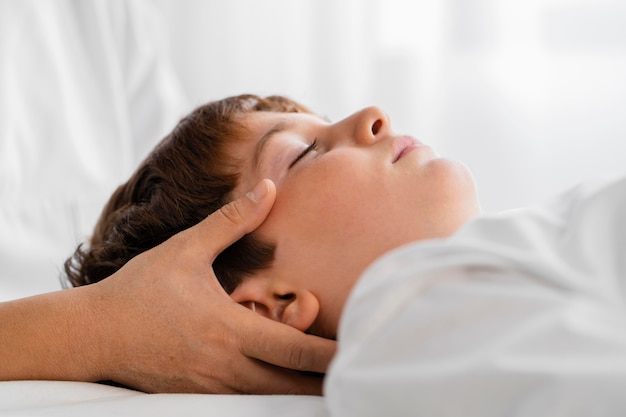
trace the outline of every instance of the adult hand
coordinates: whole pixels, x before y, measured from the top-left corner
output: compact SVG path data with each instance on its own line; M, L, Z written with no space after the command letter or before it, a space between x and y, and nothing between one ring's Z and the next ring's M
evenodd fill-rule
M4 353L12 354L18 364L32 367L26 374L16 365L3 372L0 365L0 377L7 379L42 378L92 380L111 380L148 392L191 392L277 394L321 394L322 378L298 371L325 372L335 352L335 342L306 334L280 323L268 319L232 301L219 284L211 267L213 261L222 250L260 225L271 209L276 193L274 183L265 179L249 194L225 206L197 225L174 236L162 244L134 258L112 276L95 284L46 295L44 304L38 297L30 298L30 307L19 300L0 310L1 318L26 317L21 323L17 322L13 332L0 329L0 336L14 336L12 345ZM25 335L55 324L54 333L44 340L48 345L41 354ZM25 345L28 359L20 361L14 353ZM32 360L47 353L48 360ZM59 328L59 321L66 323Z
M308 335L289 327L265 318L233 302L218 283L211 266L217 255L228 246L260 225L271 209L276 193L274 184L266 179L251 193L225 206L194 227L177 235L150 251L133 259L113 276L102 281L99 290L101 313L108 318L102 321L102 334L109 333L114 372L103 377L147 391L188 391L222 393L288 393L321 394L321 378L303 374L297 371L325 372L335 350L334 342Z

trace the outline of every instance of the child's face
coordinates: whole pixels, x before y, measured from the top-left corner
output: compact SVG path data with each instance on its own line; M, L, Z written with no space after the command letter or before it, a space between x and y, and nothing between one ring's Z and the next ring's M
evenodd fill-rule
M233 145L232 154L249 163L236 190L236 196L245 193L263 178L271 178L277 186L277 199L270 215L256 232L262 238L276 244L275 260L272 266L247 279L231 294L234 300L250 307L254 301L256 311L304 330L327 337L335 337L340 314L349 293L359 276L371 262L389 250L415 240L448 236L480 211L472 176L463 164L438 157L432 149L412 139L394 134L387 116L376 108L367 108L337 123L329 123L314 115L304 114L260 112L245 115L244 123L250 132L243 142Z

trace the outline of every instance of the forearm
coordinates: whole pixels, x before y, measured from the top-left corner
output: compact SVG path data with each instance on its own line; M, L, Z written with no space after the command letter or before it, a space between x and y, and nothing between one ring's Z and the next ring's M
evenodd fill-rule
M7 302L0 305L0 380L41 379L95 381L105 377L106 354L107 344L102 340L105 336L100 332L102 325L97 318L100 304L94 292L95 288L83 287Z

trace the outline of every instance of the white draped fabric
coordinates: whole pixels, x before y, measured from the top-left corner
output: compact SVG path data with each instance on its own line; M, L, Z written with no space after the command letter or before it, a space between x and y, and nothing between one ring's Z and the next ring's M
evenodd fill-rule
M326 379L325 394L331 416L435 416L493 417L576 416L619 417L626 414L626 331L626 177L618 180L585 184L544 205L484 217L471 222L451 238L409 245L382 257L362 276L345 306L339 331L339 350Z

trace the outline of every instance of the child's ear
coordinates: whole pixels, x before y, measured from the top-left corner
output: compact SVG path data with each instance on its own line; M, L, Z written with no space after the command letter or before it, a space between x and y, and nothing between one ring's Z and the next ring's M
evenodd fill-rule
M288 288L274 288L268 280L253 277L247 279L237 287L230 296L236 302L270 319L284 323L301 331L305 331L311 327L319 313L319 302L316 296L308 290Z

